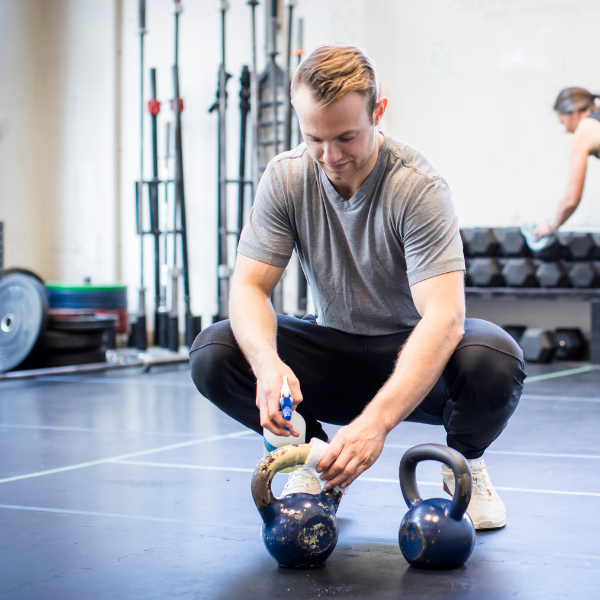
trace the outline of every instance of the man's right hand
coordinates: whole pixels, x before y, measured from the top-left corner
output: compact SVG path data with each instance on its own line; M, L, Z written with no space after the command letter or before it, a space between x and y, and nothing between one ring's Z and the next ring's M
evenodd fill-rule
M260 411L260 418L261 426L276 435L286 437L290 435L298 437L299 433L289 422L283 418L280 406L281 391L283 383L283 375L287 376L295 409L302 400L299 382L290 368L278 359L257 371L257 389L256 404Z

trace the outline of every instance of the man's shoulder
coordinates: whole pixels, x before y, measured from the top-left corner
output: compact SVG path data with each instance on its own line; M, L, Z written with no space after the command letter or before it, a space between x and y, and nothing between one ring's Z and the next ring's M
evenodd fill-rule
M292 176L297 173L303 172L314 169L314 162L307 150L306 144L303 142L295 148L276 155L269 163L267 169L285 176Z
M390 174L392 177L397 176L402 179L421 180L423 184L434 182L441 182L446 183L440 172L436 169L426 156L417 149L406 142L390 136L386 136L388 141L387 148L390 158Z

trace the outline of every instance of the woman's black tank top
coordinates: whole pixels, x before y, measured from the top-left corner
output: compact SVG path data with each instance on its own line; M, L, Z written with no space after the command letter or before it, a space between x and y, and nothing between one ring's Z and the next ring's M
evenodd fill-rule
M591 118L596 120L600 122L600 109L595 109L585 118ZM597 153L593 154L595 156L600 159L600 149Z

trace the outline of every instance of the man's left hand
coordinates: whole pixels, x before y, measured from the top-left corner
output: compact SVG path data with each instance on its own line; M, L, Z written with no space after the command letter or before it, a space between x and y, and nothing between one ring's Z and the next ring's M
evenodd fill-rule
M317 471L321 473L321 479L328 481L324 489L331 489L337 486L344 488L351 484L355 479L375 462L381 453L387 433L380 425L376 424L362 416L348 425L341 428L333 438L326 453L317 466Z

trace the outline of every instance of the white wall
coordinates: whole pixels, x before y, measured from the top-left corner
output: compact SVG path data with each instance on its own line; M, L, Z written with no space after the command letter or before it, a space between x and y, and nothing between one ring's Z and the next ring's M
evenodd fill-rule
M116 211L116 75L115 2L88 0L0 0L0 120L2 131L0 142L1 181L0 186L0 218L5 221L6 245L6 265L11 266L17 264L37 270L47 279L79 280L88 275L99 282L118 278Z
M299 0L296 15L305 17L305 49L330 41L362 45L378 64L382 86L391 103L382 129L422 149L451 184L462 225L502 226L550 217L565 186L570 138L563 133L551 109L559 89L575 84L597 91L596 34L600 3L590 0ZM0 187L0 219L6 220L7 262L36 268L47 279L78 280L89 274L97 281L121 279L130 285L132 308L136 309L135 292L139 279L139 245L135 234L133 182L139 177L139 37L137 33L137 0L0 0ZM185 169L193 308L207 324L216 310L216 180L217 116L206 111L214 101L219 61L220 21L213 0L187 0L181 20L180 73L185 109L183 114ZM173 26L169 0L147 0L146 70L151 66L158 68L158 93L162 104L159 147L162 165L165 123L172 115L167 102L172 95ZM233 76L229 83L228 144L229 177L236 176L240 66L250 63L250 9L244 0L231 0L227 20L227 69ZM600 228L600 164L591 159L583 203L571 222L574 227ZM264 66L264 1L258 6L259 68ZM550 321L588 313L580 304L548 313ZM152 287L151 240L147 240L146 286ZM147 146L145 175L150 176L150 157ZM147 117L145 135L148 143L151 123Z

